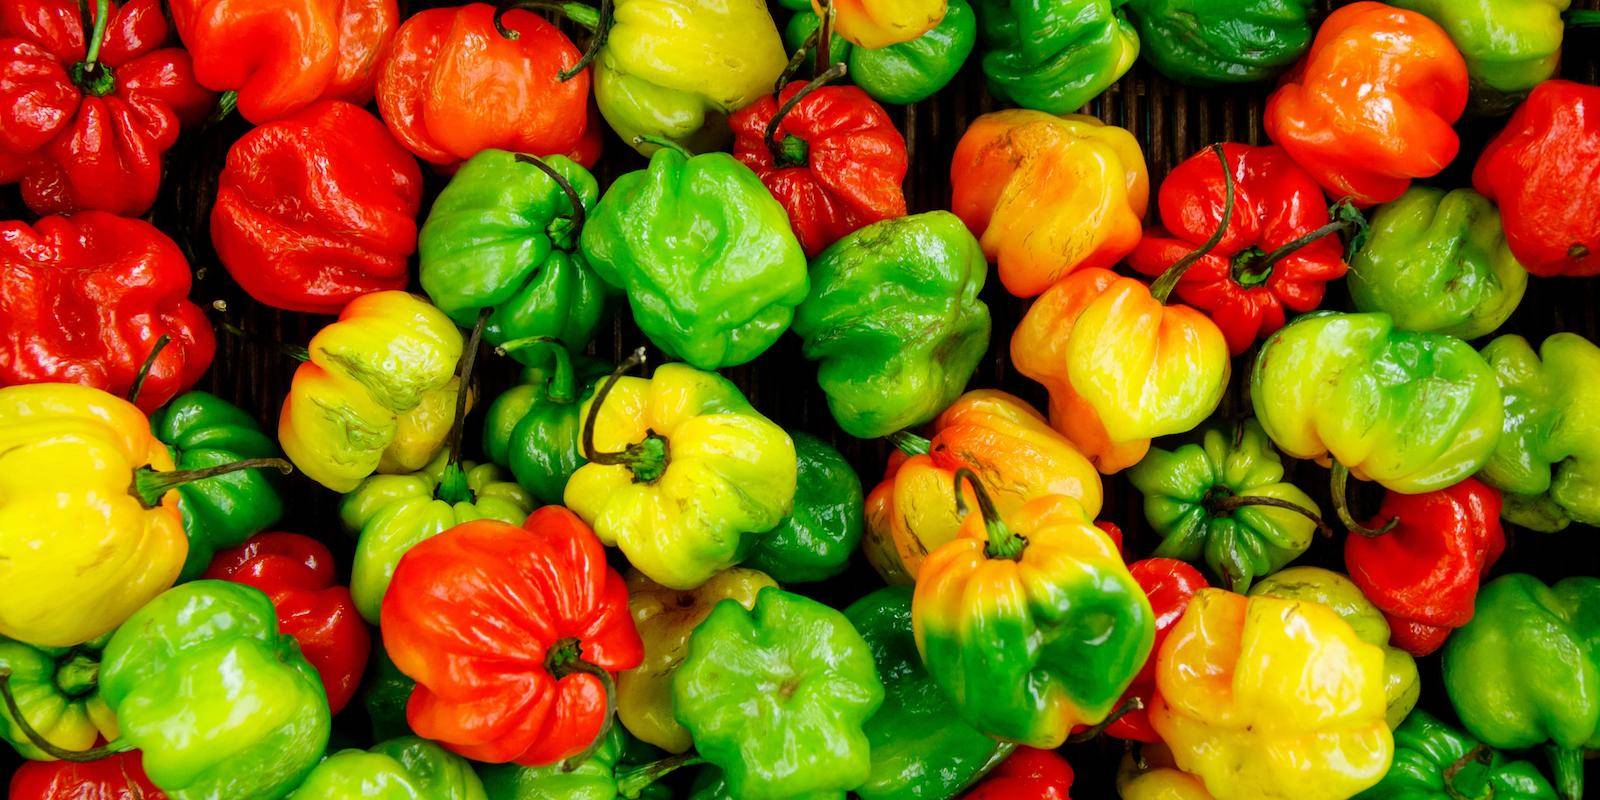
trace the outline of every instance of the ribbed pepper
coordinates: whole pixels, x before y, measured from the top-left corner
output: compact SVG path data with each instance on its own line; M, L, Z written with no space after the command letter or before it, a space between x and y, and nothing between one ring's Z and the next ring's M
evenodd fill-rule
M1157 743L1161 740L1150 725L1148 713L1155 687L1155 673L1158 653L1169 633L1181 618L1194 594L1209 585L1199 571L1185 562L1169 558L1153 557L1129 563L1129 572L1145 594L1153 609L1155 633L1151 652L1119 703L1122 713L1104 729L1108 735L1143 743ZM1133 698L1139 699L1138 707L1128 705Z
M1268 81L1292 66L1311 43L1312 31L1309 16L1314 4L1309 0L1267 0L1261 3L1244 0L1128 0L1128 11L1139 31L1144 57L1164 74L1184 84L1203 87Z
M510 764L483 766L479 771L488 800L672 800L673 794L669 786L655 782L690 761L689 755L651 761L659 752L630 737L620 728L612 727L604 741L589 758L569 770L559 765L532 767Z
M833 63L847 63L849 79L875 99L883 103L908 104L923 101L945 87L961 71L977 40L977 23L972 7L966 0L946 0L944 16L938 25L914 39L878 48L854 46L842 36L833 38L830 56ZM791 51L800 49L819 27L819 16L808 9L796 12L784 30L784 39Z
M166 800L166 795L153 785L145 774L137 751L128 751L87 762L53 761L27 761L16 769L10 782L9 800Z
M1394 732L1396 749L1393 764L1378 784L1356 796L1355 800L1456 800L1460 798L1491 798L1495 800L1556 800L1557 796L1547 781L1530 762L1506 760L1498 751L1490 749L1446 725L1425 711L1416 710Z
M6 639L0 639L0 672L7 676L7 691L21 711L24 719L36 733L55 746L69 750L87 750L101 738L112 740L117 738L118 730L115 716L97 690L98 673L103 649L110 636L103 636L73 647L41 648ZM0 735L26 760L55 760L53 756L36 747L16 722L8 708L0 706Z
M496 464L509 469L523 487L542 503L560 503L569 477L584 461L580 439L584 421L580 415L583 401L592 394L596 382L611 371L612 366L595 359L573 355L561 344L545 343L518 350L529 366L524 369L517 385L501 394L488 408L483 425L483 451Z
M778 526L756 538L742 564L747 567L764 572L785 584L823 581L843 572L860 544L864 529L862 484L847 460L834 447L810 434L797 432L790 435L795 447L797 463L797 486L792 511Z
M1063 0L1051 3L1034 3L1023 0L978 0L977 7L981 29L987 49L981 60L990 93L1003 100L1053 114L1074 112L1114 84L1133 64L1140 51L1139 35L1123 15L1122 0Z
M414 737L404 737L381 742L367 750L343 749L328 755L290 796L290 800L474 800L488 800L483 785L470 762L432 742Z
M1571 6L1571 0L1486 0L1482 2L1457 2L1453 0L1394 0L1393 5L1425 14L1447 31L1465 59L1472 88L1471 106L1478 112L1497 114L1505 112L1536 86L1554 76L1559 65L1566 24L1561 15Z

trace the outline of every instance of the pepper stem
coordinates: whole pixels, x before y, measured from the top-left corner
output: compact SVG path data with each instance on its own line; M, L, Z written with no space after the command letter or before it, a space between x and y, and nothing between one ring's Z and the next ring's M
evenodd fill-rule
M107 95L116 88L112 68L98 61L110 15L109 0L96 0L94 16L90 16L86 0L79 0L79 6L85 40L85 59L71 66L69 74L74 84L89 94L97 97Z
M585 460L597 464L626 466L633 474L635 483L652 483L661 477L670 462L670 448L667 438L648 429L643 440L631 444L621 452L602 452L597 450L594 443L595 427L601 407L616 383L629 371L644 364L646 360L645 349L641 346L613 371L596 393L590 404L583 428L581 441Z
M604 742L610 730L615 712L615 689L614 680L608 671L582 658L581 641L573 636L555 641L547 651L544 667L554 680L559 681L570 675L577 673L589 674L599 681L606 698L606 707L600 731L592 742L581 752L563 761L561 767L564 772L570 772L590 758Z
M279 458L252 458L206 468L182 470L158 471L146 465L135 470L129 492L135 498L147 509L153 509L159 506L166 492L183 485L234 472L250 469L275 469L286 475L293 471L293 466L286 460Z
M1349 474L1348 468L1335 460L1331 466L1330 479L1330 491L1337 515L1341 522L1350 532L1369 537L1381 536L1394 528L1400 521L1398 517L1391 518L1379 528L1371 528L1357 523L1350 512L1347 495L1347 486Z
M224 320L219 320L216 324L217 328L227 335L255 344L271 347L279 350L285 355L298 362L306 362L310 360L310 352L306 347L280 342L270 342ZM219 300L213 303L213 307L220 311L226 311L226 304Z
M133 749L131 743L120 739L99 747L79 751L64 749L52 743L36 730L26 718L16 700L10 684L11 670L0 667L0 697L13 723L26 740L36 748L51 757L62 761L81 763L91 762Z
M153 367L154 363L160 354L171 341L171 337L163 333L155 342L150 352L142 363L131 384L126 395L126 401L136 404L144 383Z
M969 513L962 490L962 482L969 484L974 494L988 534L989 542L985 549L985 555L990 558L1020 559L1027 546L1026 538L1012 531L1002 520L992 500L972 470L963 467L956 470L953 477L957 514L964 519Z
M1121 702L1100 722L1068 737L1066 742L1075 744L1088 741L1100 735L1111 725L1129 713L1138 710L1142 710L1145 706L1143 700L1136 696L1131 696Z
M773 89L773 94L778 94L790 81L801 65L805 63L807 56L816 45L821 28L819 24L801 43L775 82Z
M1563 800L1581 800L1583 793L1585 766L1583 748L1572 748L1550 745L1549 756L1557 789Z
M675 151L686 158L694 158L694 153L678 142L662 136L650 134L632 137L631 143L635 146L646 143Z
M1493 751L1484 744L1479 743L1444 769L1441 776L1445 791L1451 800L1479 800L1462 793L1454 784L1457 775L1469 764L1476 763L1483 765L1489 765L1493 758Z
M833 65L817 76L783 102L766 126L764 139L777 167L803 166L807 163L808 147L804 139L789 134L780 142L776 137L781 123L792 110L808 96L833 80L845 75L848 70L845 61Z
M1285 244L1262 256L1247 259L1235 264L1233 273L1241 284L1246 286L1257 285L1265 280L1279 262L1305 247L1330 235L1347 231L1359 231L1366 225L1365 220L1348 200L1342 200L1332 209L1335 219Z
M76 652L65 662L58 664L54 676L55 687L64 695L71 698L79 698L88 694L96 688L99 674L99 664L98 660L82 652Z
M614 779L617 796L626 800L636 800L644 789L678 769L703 763L703 759L691 752L662 759L630 769L617 772Z
M1235 207L1236 193L1235 181L1222 144L1213 144L1209 148L1221 162L1224 179L1225 198L1222 218L1210 238L1198 248L1169 266L1150 286L1151 296L1164 305L1174 289L1188 269L1220 244L1231 222Z
M1593 27L1600 26L1600 11L1592 10L1572 10L1567 13L1566 18L1566 22L1569 27Z
M506 355L525 348L535 346L545 346L552 355L553 364L552 373L547 382L546 395L551 401L562 404L571 403L577 399L576 379L570 352L560 338L549 336L536 336L511 340L502 344L495 349L497 354Z
M573 224L573 230L581 230L586 220L586 214L581 197L577 191L569 181L541 158L523 153L514 154L514 160L520 163L530 164L540 170L558 186L568 198L572 209L571 220Z
M1313 522L1322 536L1331 537L1333 532L1320 515L1291 501L1267 496L1244 495L1230 493L1225 496L1217 498L1208 498L1204 505L1208 513L1216 517L1226 516L1239 509L1253 506L1277 508L1295 512Z
M890 433L887 437L888 441L902 452L909 456L925 455L931 451L931 443L929 439L905 430Z
M496 8L492 21L497 32L505 39L514 41L520 39L520 32L505 26L503 17L512 10L543 11L558 13L593 32L590 41L577 62L571 67L558 73L557 77L562 83L570 80L591 65L604 45L614 24L613 0L600 0L599 12L582 3L574 2L550 2L546 0L520 0Z
M836 13L833 0L826 0L816 31L816 54L813 71L813 75L821 76L829 67L833 31Z
M438 499L451 504L472 501L472 494L461 464L461 452L464 426L473 372L484 329L493 309L487 307L480 310L461 358L454 415L447 439L448 459L435 492Z

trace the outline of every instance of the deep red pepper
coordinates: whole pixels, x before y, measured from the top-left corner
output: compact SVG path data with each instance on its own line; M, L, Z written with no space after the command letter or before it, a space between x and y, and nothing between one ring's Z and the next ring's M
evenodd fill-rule
M1022 746L1018 748L979 784L965 795L961 800L1070 800L1069 791L1074 779L1074 772L1069 763L1055 751Z
M422 180L417 162L375 117L350 103L326 101L250 131L230 148L210 221L211 236L219 258L236 281L253 298L269 306L295 311L336 314L353 298L375 291L405 288L409 279L408 259L415 249Z
M1149 722L1147 709L1155 687L1155 670L1157 655L1170 630L1182 616L1194 594L1209 585L1201 573L1185 562L1166 558L1149 558L1129 564L1129 571L1147 595L1155 615L1155 634L1154 643L1146 662L1125 693L1122 702L1138 697L1145 707L1129 710L1105 728L1107 733L1118 738L1148 743L1159 743L1161 739Z
M1345 544L1345 561L1349 576L1390 621L1392 644L1418 657L1434 652L1453 630L1471 620L1481 577L1502 554L1506 544L1500 521L1501 497L1496 490L1471 477L1446 489L1411 496L1388 491L1377 515L1367 525L1376 529L1391 520L1399 520L1390 532L1371 537L1351 533Z
M1124 535L1120 527L1116 523L1101 520L1093 523L1099 528L1105 532L1112 540L1118 552L1124 554L1124 560L1126 557L1124 550Z
M110 4L95 61L90 66L84 23L74 0L6 0L0 7L0 183L21 182L23 200L39 215L93 209L131 216L144 213L154 202L161 176L163 154L176 143L182 125L204 117L215 98L195 81L188 52L166 45L169 31L158 0L133 0L124 4ZM91 17L98 23L100 11L91 1Z
M1486 148L1476 164L1472 180L1476 190L1498 204L1509 247L1528 272L1540 276L1591 276L1600 274L1600 193L1594 189L1600 185L1600 87L1561 80L1550 80L1538 85L1512 116L1506 126Z
M32 226L16 221L0 222L0 386L24 383L64 382L88 385L125 397L163 335L171 341L154 357L137 398L137 405L148 413L192 386L209 367L216 347L209 321L188 296L192 279L187 261L175 243L147 222L88 210L68 217L49 216Z
M1219 326L1234 356L1284 326L1288 310L1303 313L1316 308L1323 300L1326 282L1342 277L1347 270L1339 237L1330 234L1283 254L1273 263L1267 256L1330 223L1330 215L1319 184L1280 147L1226 143L1222 149L1234 180L1235 200L1232 218L1221 240L1184 272L1175 289L1180 299L1208 315ZM1225 209L1226 180L1221 163L1209 148L1190 157L1171 172L1158 192L1161 227L1150 229L1127 260L1130 267L1155 277L1179 260L1202 248L1220 226Z
M332 555L326 546L309 537L292 533L268 532L255 535L240 546L218 552L203 577L245 584L261 590L270 598L278 614L280 631L295 638L302 653L323 680L331 712L338 713L349 701L359 686L371 647L370 635L356 608L349 589L338 583Z
M25 761L12 776L8 800L165 800L166 795L153 785L144 772L139 751L126 751L88 762L56 761Z
M884 110L863 91L855 86L818 86L801 97L780 119L770 141L766 133L773 118L807 86L802 82L793 82L784 87L777 98L765 96L729 116L729 124L734 134L733 155L753 170L789 214L791 225L808 257L816 255L839 238L870 223L906 214L902 185L909 163L903 136Z

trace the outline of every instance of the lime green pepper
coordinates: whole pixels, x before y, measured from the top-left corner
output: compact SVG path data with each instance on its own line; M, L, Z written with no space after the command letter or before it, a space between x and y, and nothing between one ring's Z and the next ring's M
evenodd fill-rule
M1421 710L1416 710L1394 731L1395 753L1391 767L1378 784L1356 796L1355 800L1459 800L1463 798L1491 798L1495 800L1556 800L1556 794L1544 777L1528 761L1508 761L1497 751L1486 747Z
M1472 87L1472 102L1474 109L1484 113L1503 113L1512 107L1536 85L1554 76L1559 65L1565 27L1562 15L1570 6L1571 0L1394 0L1393 5L1422 13L1435 21L1449 34L1466 60Z
M848 63L848 76L858 86L881 103L908 104L922 101L945 87L962 68L976 43L977 25L974 13L967 0L947 0L945 15L939 25L915 39L879 48L856 47L840 35L831 37L831 63ZM807 8L792 17L785 31L785 40L791 50L798 49L818 28L819 18Z
M755 539L750 553L744 560L744 566L765 572L784 584L821 581L841 573L860 543L864 528L863 491L859 477L840 453L824 441L805 433L792 433L798 470L793 512L776 527Z
M596 382L611 371L612 366L593 358L572 355L560 344L536 343L521 349L528 365L518 384L500 395L490 406L484 419L483 450L494 463L509 469L518 482L543 504L561 504L566 484L572 473L585 463L579 441L583 423L580 413L583 402L592 395Z
M977 7L979 21L988 50L982 57L982 67L992 94L1020 106L1056 114L1073 113L1115 83L1132 66L1140 50L1139 36L1120 8L1126 0L1059 0L1045 4L1026 0L979 0Z
M1162 73L1182 83L1195 86L1250 83L1270 80L1289 68L1308 49L1313 35L1309 19L1313 4L1310 0L1128 0L1130 14L1137 25L1147 59Z
M438 744L412 736L383 741L366 751L349 749L334 753L321 762L292 796L292 800L487 800L483 785L467 760L446 750Z
M117 738L116 717L96 691L101 652L109 639L108 635L71 648L41 648L0 637L0 670L9 675L8 687L24 718L37 733L56 746L70 750L84 750L94 746L100 737L110 740ZM0 705L0 737L11 743L24 758L47 761L52 757L36 747L15 722L9 710Z
M612 725L603 741L590 756L570 769L561 764L533 767L510 764L491 765L482 768L481 773L488 800L670 800L672 794L668 786L657 781L678 768L699 761L691 756L660 758L661 752L628 735L621 726Z

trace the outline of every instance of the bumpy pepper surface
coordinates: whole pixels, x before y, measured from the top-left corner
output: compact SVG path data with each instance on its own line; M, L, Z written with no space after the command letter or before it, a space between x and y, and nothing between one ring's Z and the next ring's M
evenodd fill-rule
M831 61L847 63L849 79L877 100L884 103L907 104L922 101L945 87L962 68L976 43L977 25L972 6L965 0L946 0L944 18L933 28L915 39L879 48L853 46L841 36L832 40ZM794 14L784 32L785 41L791 50L798 50L819 26L819 15L806 10Z
M1162 644L1184 613L1192 596L1209 585L1199 571L1185 562L1174 559L1155 557L1129 563L1129 572L1144 592L1153 610L1155 631L1152 648L1141 669L1125 692L1119 705L1137 697L1141 707L1129 707L1105 729L1105 733L1122 739L1151 744L1160 742L1159 736L1150 725L1148 713L1155 688L1155 674L1157 658Z
M816 16L823 14L826 6L831 6L835 19L833 25L835 34L853 44L866 48L882 48L916 39L937 26L946 13L946 0L835 0L826 4L820 0L811 0L811 9Z
M6 688L30 727L52 745L69 750L88 750L101 738L114 741L118 732L115 716L96 690L101 654L109 635L76 646L63 648L41 648L6 639L0 639L0 674L6 675ZM0 735L26 760L55 760L53 756L35 746L6 707L0 706Z
M855 471L839 451L824 441L806 433L797 432L791 435L797 457L797 486L792 511L778 526L756 538L742 565L767 573L785 584L823 581L843 572L859 546L864 530L862 485Z
M1076 111L1116 82L1133 64L1141 50L1138 34L1124 16L1121 0L1066 0L1050 3L1033 3L1022 0L977 0L980 27L987 48L982 57L982 66L991 94L1023 107L1059 115Z
M689 755L649 762L651 757L660 753L631 738L621 728L613 727L593 754L570 770L558 765L535 767L508 764L483 766L479 770L488 800L672 800L673 794L670 787L655 782L690 761Z
M429 741L413 737L402 737L379 743L368 750L345 749L330 754L309 774L289 800L488 800L483 785L470 762Z
M1571 0L1488 0L1484 2L1456 2L1452 0L1394 0L1393 5L1425 14L1447 31L1465 59L1471 83L1473 109L1485 113L1504 113L1536 86L1554 76L1559 65L1566 24L1561 16L1571 5Z
M1310 45L1312 34L1309 16L1314 4L1308 0L1268 0L1264 2L1245 2L1241 0L1130 0L1128 8L1142 40L1142 53L1158 70L1181 83L1196 86L1251 83L1272 79L1290 67Z
M523 370L519 383L496 398L485 415L483 442L485 454L495 463L510 470L520 484L542 503L561 503L567 480L584 462L580 439L584 421L580 414L585 399L592 395L596 381L610 373L612 366L598 360L570 354L562 344L546 343L517 351L530 366Z
M962 800L1005 800L1022 797L1032 800L1070 800L1068 793L1075 778L1074 770L1058 752L1027 747L1019 747L972 791L962 796Z
M1498 751L1484 750L1481 744L1446 725L1425 711L1416 710L1395 731L1395 752L1393 764L1378 784L1356 796L1356 800L1453 800L1457 798L1493 798L1497 800L1556 800L1557 796L1547 781L1530 762L1506 760Z
M27 761L16 769L10 783L9 800L166 800L166 795L153 785L145 774L137 751L129 751L86 762L50 761Z
M794 330L802 339L804 357L820 362L817 376L835 420L846 433L861 439L881 436L928 421L963 391L988 345L991 326L989 310L979 297L988 268L980 247L955 216L937 211L875 223L842 238L811 264L811 291L795 311Z

